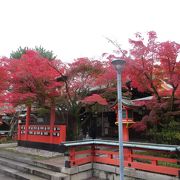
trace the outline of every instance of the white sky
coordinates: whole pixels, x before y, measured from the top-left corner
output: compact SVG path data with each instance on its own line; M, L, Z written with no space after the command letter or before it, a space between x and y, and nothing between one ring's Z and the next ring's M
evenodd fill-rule
M41 45L47 50L51 50L64 62L69 62L78 57L90 57L99 56L105 52L111 52L115 48L104 38L105 36L117 41L123 46L127 48L128 38L133 37L134 32L146 32L154 29L158 34L159 40L171 40L180 43L180 0L0 0L0 56L9 56L11 52L17 50L19 46L23 47L27 46L31 48Z

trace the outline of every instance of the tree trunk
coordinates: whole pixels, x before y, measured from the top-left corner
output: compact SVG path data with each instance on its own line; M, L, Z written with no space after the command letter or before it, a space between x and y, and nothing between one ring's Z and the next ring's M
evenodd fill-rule
M178 86L175 87L173 86L172 94L171 99L171 107L170 105L171 109L169 110L173 111L174 109L174 102L175 96L175 92Z
M160 101L161 103L161 98L158 93L152 82L151 83L151 88L152 88L155 95L159 103Z
M27 142L28 138L28 132L30 121L31 107L31 105L28 105L27 108L26 118L25 131L26 129L25 134L25 139Z
M55 121L55 106L53 105L51 105L51 109L50 118L50 139L51 145L53 142L53 129Z

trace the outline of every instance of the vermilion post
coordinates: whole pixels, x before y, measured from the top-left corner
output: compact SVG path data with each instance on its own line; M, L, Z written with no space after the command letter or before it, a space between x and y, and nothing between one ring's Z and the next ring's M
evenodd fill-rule
M129 128L127 126L128 124L127 123L123 123L123 141L124 141L128 142L129 140ZM128 160L128 158L129 158L131 153L130 149L126 148L124 148L124 160Z
M129 141L129 130L126 123L124 123L123 126L123 141Z
M25 140L28 140L28 133L30 121L31 107L31 105L28 105L27 108L26 118L25 131Z

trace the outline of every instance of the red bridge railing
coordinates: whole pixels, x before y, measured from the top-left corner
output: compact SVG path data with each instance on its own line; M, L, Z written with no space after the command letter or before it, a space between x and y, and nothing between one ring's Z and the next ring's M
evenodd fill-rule
M136 143L128 142L129 143L124 142L124 166L134 168L140 170L169 175L178 176L180 175L180 160L178 159L180 150L180 146L161 145L155 144ZM112 165L119 166L118 142L111 141L93 140L84 141L67 142L63 144L68 148L69 155L69 159L68 164L66 161L66 165L69 164L69 167L80 165L88 163L99 163Z

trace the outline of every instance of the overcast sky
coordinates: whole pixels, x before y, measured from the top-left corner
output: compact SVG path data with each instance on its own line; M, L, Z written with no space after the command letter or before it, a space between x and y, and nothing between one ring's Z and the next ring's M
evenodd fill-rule
M78 57L92 57L99 56L105 52L112 52L114 48L104 37L108 37L119 42L123 47L127 47L128 42L128 38L131 38L135 32L141 32L146 33L147 31L154 30L158 33L159 41L172 40L180 43L180 0L0 0L0 56L8 56L11 52L16 50L19 46L23 47L27 46L31 48L41 45L48 50L52 50L63 62L69 62Z

